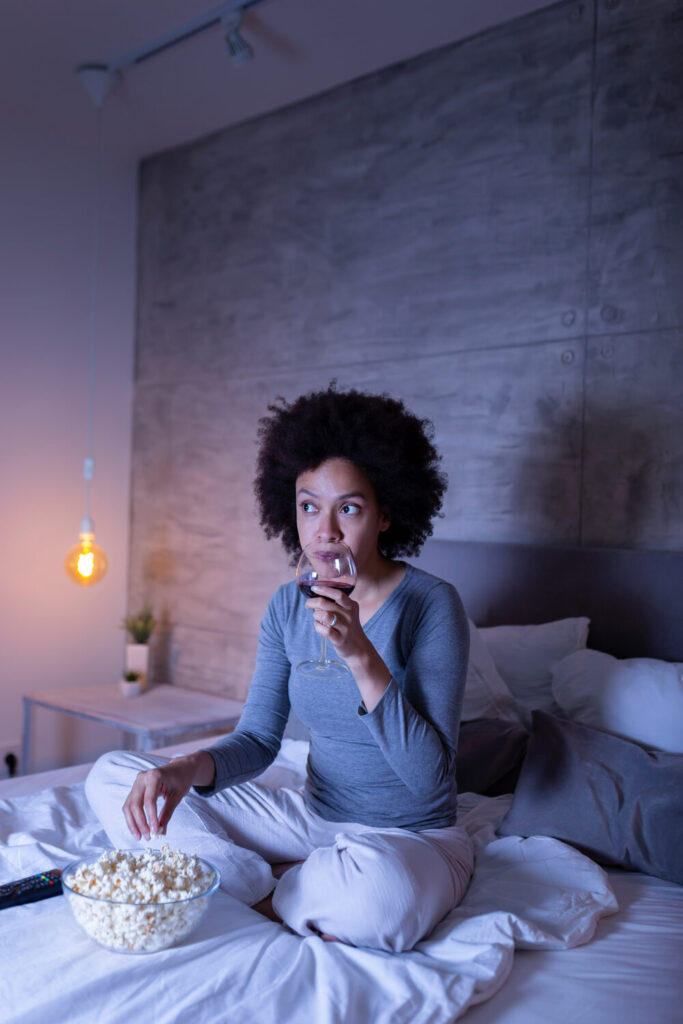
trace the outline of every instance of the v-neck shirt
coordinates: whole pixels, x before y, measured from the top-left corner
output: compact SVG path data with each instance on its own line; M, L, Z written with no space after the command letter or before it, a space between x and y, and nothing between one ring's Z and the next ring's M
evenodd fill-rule
M391 673L390 683L372 712L366 712L352 674L332 679L311 678L296 670L299 663L319 657L319 639L295 582L282 585L270 601L260 629L256 664L245 708L236 730L208 750L216 763L216 784L198 791L206 793L255 778L275 759L291 708L309 730L311 739L304 796L310 809L327 820L420 830L451 825L456 821L457 799L455 759L468 656L469 632L466 615L456 590L448 583L407 564L403 577L362 628Z

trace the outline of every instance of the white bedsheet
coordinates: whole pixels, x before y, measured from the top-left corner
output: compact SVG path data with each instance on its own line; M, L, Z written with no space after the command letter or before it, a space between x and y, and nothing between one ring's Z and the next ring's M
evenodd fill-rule
M564 952L542 951L517 953L507 983L494 997L468 1011L465 1024L634 1024L681 1024L683 1020L683 886L634 872L610 870L608 876L620 906L620 912L601 921L590 943Z
M495 826L505 812L509 797L490 799L463 795L460 820L474 837L477 854L475 875L464 900L415 951L394 955L298 937L219 891L202 926L182 946L146 956L127 956L104 951L77 928L63 897L0 912L0 1019L8 1024L45 1024L49 1022L129 1024L132 1019L164 1024L249 1020L263 1024L440 1024L456 1020L467 1008L493 996L507 980L516 949L559 950L589 942L601 917L615 912L618 906L603 870L568 846L548 838L495 838ZM96 852L109 845L85 800L82 782L0 800L0 882L68 863L73 857ZM279 759L266 775L272 784L292 784L301 776L306 744L286 740Z

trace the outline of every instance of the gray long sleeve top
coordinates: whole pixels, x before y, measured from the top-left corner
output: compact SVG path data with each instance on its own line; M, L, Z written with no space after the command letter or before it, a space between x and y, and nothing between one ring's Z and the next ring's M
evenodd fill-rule
M272 597L261 625L255 670L242 716L236 730L208 750L217 766L214 786L197 789L204 795L256 777L275 759L291 708L311 732L305 796L308 807L326 820L355 822L380 827L401 827L415 831L454 824L456 817L455 757L468 656L469 632L466 615L456 590L449 584L408 564L403 579L363 629L391 672L391 681L374 710L366 712L351 673L343 679L317 680L296 671L297 663L318 657L319 639L295 582L283 585Z

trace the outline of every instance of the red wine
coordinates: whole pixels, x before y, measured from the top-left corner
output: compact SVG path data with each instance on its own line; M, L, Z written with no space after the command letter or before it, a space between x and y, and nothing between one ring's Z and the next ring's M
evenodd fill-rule
M337 580L330 581L324 580L304 580L298 582L299 590L308 598L319 596L312 591L312 586L321 586L328 587L340 590L349 595L353 592L355 584L344 583Z

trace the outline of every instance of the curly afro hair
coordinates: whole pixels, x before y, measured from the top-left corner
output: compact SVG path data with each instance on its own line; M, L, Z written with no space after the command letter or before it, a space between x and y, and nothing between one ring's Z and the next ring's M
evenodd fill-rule
M391 521L389 528L380 534L379 549L388 558L416 555L432 532L432 520L439 514L448 480L439 469L440 456L432 442L433 426L429 420L419 418L405 408L402 402L385 394L367 394L356 390L338 391L333 381L326 390L303 395L290 403L281 397L268 407L269 414L259 421L259 449L254 487L260 513L260 521L268 538L279 536L287 552L296 558L300 552L296 520L295 483L301 473L313 469L332 458L347 459L363 471L373 486L380 508L386 510Z

